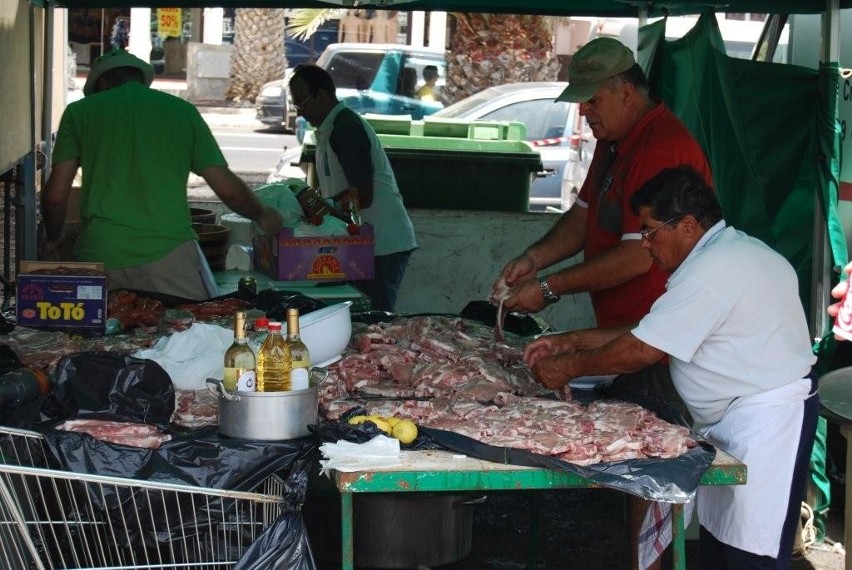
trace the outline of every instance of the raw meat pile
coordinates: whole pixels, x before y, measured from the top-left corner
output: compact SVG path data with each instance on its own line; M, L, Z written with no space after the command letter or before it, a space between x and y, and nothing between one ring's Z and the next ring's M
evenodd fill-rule
M218 396L207 389L197 390L179 390L175 389L175 409L171 418L171 422L177 425L189 428L194 428L218 424Z
M331 367L329 377L320 390L320 409L328 419L335 419L354 405L364 405L373 415L408 417L425 426L457 432L491 445L524 449L582 465L649 457L669 458L678 456L694 445L687 428L670 424L637 404L603 399L586 405L539 397L550 393L535 382L521 358L525 340L507 337L506 344L493 342L493 329L466 320L440 317L414 317L368 327L355 333L343 359Z
M58 430L86 433L97 439L112 443L135 447L158 449L162 443L171 440L171 436L161 432L154 426L142 423L119 422L100 420L91 420L80 419L76 420L68 420L56 426Z

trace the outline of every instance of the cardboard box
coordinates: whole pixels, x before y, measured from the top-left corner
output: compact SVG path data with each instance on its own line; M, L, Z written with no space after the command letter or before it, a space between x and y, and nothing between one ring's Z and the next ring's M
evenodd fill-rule
M16 298L17 323L22 326L40 329L76 333L86 336L104 335L107 312L107 281L102 263L40 262L22 261L17 275ZM42 270L54 270L62 273L36 273Z
M360 227L360 235L351 236L294 237L292 229L284 227L277 236L268 236L255 231L253 235L253 262L256 270L276 280L285 281L315 280L320 281L341 281L373 279L375 270L373 226L365 224Z

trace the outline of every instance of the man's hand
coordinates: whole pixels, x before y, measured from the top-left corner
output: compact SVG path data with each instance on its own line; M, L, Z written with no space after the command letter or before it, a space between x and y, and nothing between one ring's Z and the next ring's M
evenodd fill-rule
M280 213L276 209L269 207L265 207L257 222L262 231L268 235L277 235L283 224L283 219Z
M38 252L38 259L42 261L59 261L59 251L65 240L64 234L60 234L57 238L53 239L44 238Z
M566 369L566 360L570 358L571 352L562 352L560 353L536 359L535 364L531 365L531 370L536 380L545 387L553 390L557 390L563 388L572 379Z
M505 279L506 285L513 287L520 283L534 278L537 272L537 268L534 260L528 254L524 253L507 263L502 270L497 281L495 281L495 287L500 280L500 278Z
M504 306L506 310L513 312L528 313L540 311L546 307L547 303L544 299L538 279L533 278L515 287L504 301Z

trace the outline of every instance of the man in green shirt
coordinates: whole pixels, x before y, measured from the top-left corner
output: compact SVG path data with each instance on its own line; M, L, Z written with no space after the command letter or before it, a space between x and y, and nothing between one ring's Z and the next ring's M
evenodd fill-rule
M154 72L149 64L122 50L114 50L95 60L84 87L85 99L69 104L61 119L52 158L52 170L41 198L45 235L41 254L49 255L61 245L68 198L78 168L82 168L81 205L81 231L73 252L76 260L105 263L109 289L130 288L202 300L216 294L212 278L191 225L186 189L190 171L202 177L225 205L235 212L256 222L264 232L276 233L283 220L276 210L264 207L249 188L229 168L213 136L197 109L186 101L150 88Z

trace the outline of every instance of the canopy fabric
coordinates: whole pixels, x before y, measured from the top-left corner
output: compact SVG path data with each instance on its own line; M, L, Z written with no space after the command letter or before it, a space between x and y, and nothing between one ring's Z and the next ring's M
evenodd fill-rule
M70 8L97 7L101 8L140 7L208 7L212 6L230 8L238 7L269 8L322 8L337 7L369 9L410 10L434 10L456 12L472 12L612 17L638 17L640 8L646 9L649 16L697 14L709 9L718 11L792 14L821 13L826 10L826 0L731 0L723 4L706 0L679 0L647 2L620 0L381 0L374 2L364 2L349 0L184 0L177 2L170 0L56 0L55 6ZM852 0L840 0L840 9L852 7ZM32 0L35 5L47 5L51 0Z
M655 91L685 123L701 143L709 157L718 194L728 223L762 240L789 260L799 276L800 294L805 309L809 312L814 231L814 206L821 203L826 219L834 262L843 265L847 256L845 239L837 217L838 164L840 127L836 120L836 95L840 77L837 64L825 65L818 71L792 65L749 61L726 56L716 18L705 13L691 31L677 41L664 40L664 20L641 28L639 34L639 60L645 67Z

